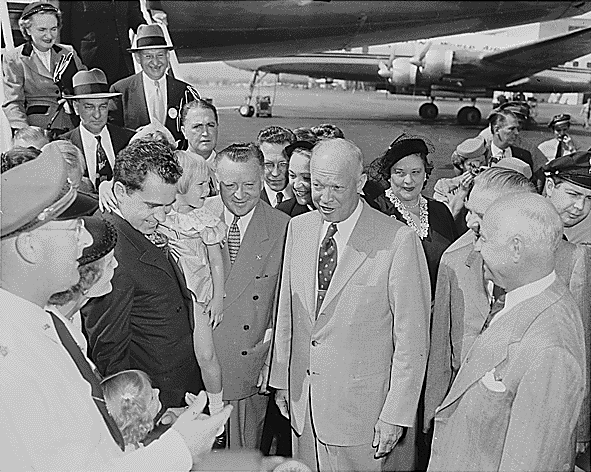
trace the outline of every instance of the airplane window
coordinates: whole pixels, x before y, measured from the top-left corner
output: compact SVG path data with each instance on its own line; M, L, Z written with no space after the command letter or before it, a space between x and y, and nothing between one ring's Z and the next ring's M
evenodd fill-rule
M573 63L573 67L577 67L579 66L579 62L578 61L574 61Z
M591 68L591 62L587 62L586 66L587 68Z

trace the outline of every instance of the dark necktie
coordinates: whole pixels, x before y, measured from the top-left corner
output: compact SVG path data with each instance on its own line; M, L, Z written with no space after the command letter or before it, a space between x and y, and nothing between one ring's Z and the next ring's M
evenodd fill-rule
M320 309L331 281L333 275L337 265L337 248L336 243L333 237L337 231L337 227L336 223L331 223L325 236L320 245L318 267L318 291L316 309L316 315L318 315Z
M278 192L276 195L276 206L282 203L284 196L282 192Z
M504 308L505 303L506 293L504 289L500 287L495 284L493 290L493 300L490 308L489 313L482 328L481 333L485 331L489 326L494 316Z
M170 251L168 244L168 237L164 234L158 231L154 231L152 234L146 235L147 239L151 241L155 246L162 250L167 258L168 258Z
M100 385L100 379L87 361L80 348L75 341L67 327L59 317L49 311L51 316L57 333L60 340L77 367L83 378L90 384L92 397L107 426L113 438L122 450L125 448L122 434L107 409L104 400L102 389Z
M558 140L557 150L556 153L555 158L557 158L562 157L563 151L563 145L562 140Z
M104 149L101 142L101 136L95 136L97 141L96 154L96 174L95 187L98 193L99 184L106 180L111 180L113 175L113 171Z
M240 217L235 215L232 223L230 226L228 234L228 247L230 259L231 263L233 264L238 254L240 247L240 230L237 223Z

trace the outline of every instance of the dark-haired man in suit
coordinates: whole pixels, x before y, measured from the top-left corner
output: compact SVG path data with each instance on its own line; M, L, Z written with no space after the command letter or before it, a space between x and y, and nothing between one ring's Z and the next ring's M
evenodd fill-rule
M114 171L114 192L120 207L104 217L117 227L118 235L115 256L119 262L112 281L113 289L111 293L90 302L82 311L83 319L89 343L89 355L103 375L108 375L127 369L141 369L149 375L154 386L160 389L160 398L164 407L183 406L186 392L199 393L203 385L193 346L192 300L180 270L168 252L165 237L156 231L157 225L163 222L176 197L176 183L181 175L181 168L169 147L159 142L138 140L130 144L118 155Z

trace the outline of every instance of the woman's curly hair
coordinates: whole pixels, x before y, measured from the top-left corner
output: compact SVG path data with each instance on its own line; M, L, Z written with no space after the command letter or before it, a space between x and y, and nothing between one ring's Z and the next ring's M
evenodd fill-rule
M140 443L154 427L154 419L149 409L152 396L152 387L151 382L147 374L140 370L125 370L105 378L101 384L106 405L109 412L115 421L121 432L126 446L132 445L138 448Z

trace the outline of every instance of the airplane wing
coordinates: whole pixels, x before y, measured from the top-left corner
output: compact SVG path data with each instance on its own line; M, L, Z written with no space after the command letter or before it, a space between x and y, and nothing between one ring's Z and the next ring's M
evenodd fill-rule
M578 29L562 35L503 50L498 52L487 54L481 57L483 65L492 66L504 70L510 71L512 77L507 81L514 79L516 74L520 77L527 77L539 72L556 66L585 55L591 53L591 27Z

